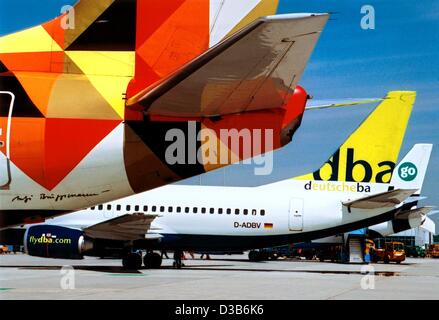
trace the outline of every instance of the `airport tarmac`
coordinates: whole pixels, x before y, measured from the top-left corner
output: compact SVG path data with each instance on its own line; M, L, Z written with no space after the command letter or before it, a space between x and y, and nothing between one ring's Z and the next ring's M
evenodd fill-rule
M246 255L221 256L212 256L212 260L189 259L184 261L185 268L178 270L172 268L172 260L164 259L163 268L156 270L144 269L137 272L127 272L122 269L120 260L109 259L87 258L83 260L61 260L37 258L21 254L0 255L0 300L11 299L193 299L223 299L227 300L258 299L439 299L439 260L408 258L402 265L393 264L351 265L298 260L280 260L254 263L248 261ZM362 268L369 268L374 267L374 278L362 273Z

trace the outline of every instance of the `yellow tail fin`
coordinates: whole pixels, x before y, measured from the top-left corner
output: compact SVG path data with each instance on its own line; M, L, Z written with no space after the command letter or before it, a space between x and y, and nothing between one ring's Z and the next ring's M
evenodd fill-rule
M393 91L388 93L386 97L367 118L350 136L323 166L316 172L293 178L297 180L315 180L338 181L367 182L388 183L390 179L398 157L412 109L416 96L416 92L412 91Z

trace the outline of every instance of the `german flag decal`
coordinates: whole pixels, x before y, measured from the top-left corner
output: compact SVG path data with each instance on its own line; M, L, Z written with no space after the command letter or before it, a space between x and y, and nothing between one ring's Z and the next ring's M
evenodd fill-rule
M273 227L273 223L264 223L264 228L267 229L272 229Z

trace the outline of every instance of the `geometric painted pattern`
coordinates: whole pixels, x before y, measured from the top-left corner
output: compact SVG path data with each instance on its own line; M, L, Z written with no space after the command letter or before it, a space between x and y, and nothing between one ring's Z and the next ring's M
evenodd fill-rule
M0 38L0 91L11 91L16 95L11 119L10 160L29 177L47 190L52 190L107 136L121 123L125 120L125 146L124 151L125 165L130 183L137 192L175 180L212 169L208 166L173 167L166 164L158 142L162 137L156 136L166 128L182 126L189 119L146 119L141 111L125 110L126 99L171 74L229 34L244 26L260 16L274 14L278 4L278 0L253 0L239 4L239 11L235 0L168 0L164 1L108 0L81 0L75 7L75 27L71 29L61 28L68 17L67 13L44 24L5 36ZM242 126L277 127L282 115L271 112L272 123L260 115L241 116L238 121L235 116L225 117L223 121L216 122L197 120L198 130L209 126L215 130L231 125ZM7 97L0 95L0 124L6 128L8 121ZM6 154L6 146L0 145L0 151Z

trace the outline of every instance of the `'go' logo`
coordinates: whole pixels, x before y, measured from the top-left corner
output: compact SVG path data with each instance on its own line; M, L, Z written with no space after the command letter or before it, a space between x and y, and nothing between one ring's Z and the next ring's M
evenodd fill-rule
M400 178L405 181L411 181L415 179L417 175L418 171L416 166L413 163L409 162L405 162L407 163L403 163L399 168L398 173Z

